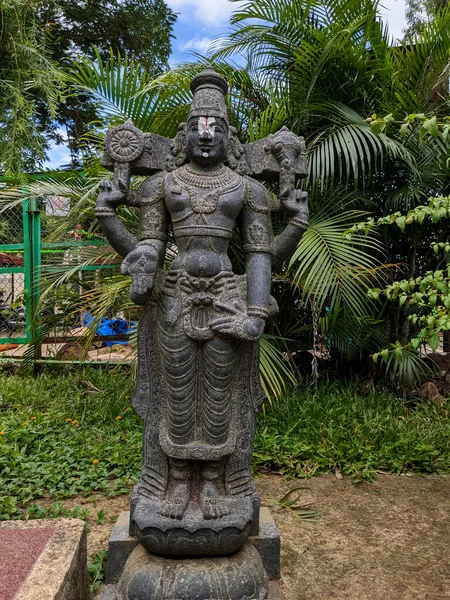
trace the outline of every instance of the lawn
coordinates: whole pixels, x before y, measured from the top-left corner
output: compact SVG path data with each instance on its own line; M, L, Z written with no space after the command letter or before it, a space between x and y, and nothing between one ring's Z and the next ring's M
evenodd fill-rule
M37 376L0 373L0 519L10 519L61 516L59 499L96 491L112 496L127 492L140 475L142 422L129 405L133 387L131 372L124 368L46 369ZM396 472L450 472L450 400L437 405L420 401L409 403L380 388L363 393L361 383L355 380L349 383L324 381L315 389L307 382L284 398L272 401L258 417L254 456L254 471L273 471L294 478L337 470L352 477L356 481L373 478L378 470ZM56 502L44 507L36 501L42 498L51 499Z

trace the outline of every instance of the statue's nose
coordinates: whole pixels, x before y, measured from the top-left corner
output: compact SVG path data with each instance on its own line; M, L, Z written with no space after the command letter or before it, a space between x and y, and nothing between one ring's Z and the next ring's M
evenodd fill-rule
M210 133L207 129L204 129L200 136L200 139L205 140L211 139L212 137Z

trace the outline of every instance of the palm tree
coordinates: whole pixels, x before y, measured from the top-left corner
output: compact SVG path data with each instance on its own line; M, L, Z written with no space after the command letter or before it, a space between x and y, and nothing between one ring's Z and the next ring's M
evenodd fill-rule
M340 353L349 356L378 349L385 342L390 328L379 326L380 315L365 293L384 272L383 263L407 262L413 268L422 233L416 232L414 242L406 245L391 230L378 240L372 235L349 238L344 233L355 221L392 212L393 207L410 207L420 202L424 195L448 185L448 165L442 160L448 148L442 139L420 139L413 123L403 138L394 122L404 117L404 110L442 113L447 97L441 84L448 71L448 18L444 14L428 29L423 47L416 40L395 48L377 15L379 3L371 0L323 1L251 0L231 16L233 30L227 40L218 40L213 57L179 66L151 82L136 62L112 55L108 61L86 59L73 66L71 79L83 91L87 90L100 102L102 118L85 142L92 147L99 143L106 128L130 118L140 129L173 137L176 125L186 117L190 103L189 80L208 60L229 82L230 119L244 141L255 141L285 125L308 140L310 170L307 180L302 183L310 193L311 224L290 264L283 267L277 280L293 285L298 292L294 302L309 301L318 326ZM92 211L99 181L111 175L99 168L94 152L84 175L48 184L57 193L77 196L73 214L95 229ZM247 53L247 68L240 68L225 61L236 51ZM29 193L42 194L42 183L29 185ZM123 215L133 227L134 213L124 208ZM390 114L380 126L373 113ZM282 218L276 215L275 228L282 226ZM281 389L283 376L278 378L277 391ZM409 69L414 75L412 88Z
M419 128L414 123L414 114L435 115L439 119L448 113L448 97L450 10L444 11L418 36L395 47L378 15L380 4L375 0L294 1L251 0L231 16L232 31L227 38L216 40L214 58L222 59L237 52L244 53L254 76L263 81L286 111L284 123L306 138L309 151L309 178L305 185L309 188L313 225L303 238L287 273L305 292L321 298L328 306L330 318L322 320L329 332L330 321L339 329L340 315L351 330L360 330L362 309L369 316L369 306L354 289L347 289L339 274L343 268L350 281L361 283L360 292L370 283L376 264L352 251L334 231L329 241L314 232L316 218L321 219L325 205L328 219L350 223L355 214L345 209L366 211L372 216L382 216L397 210L409 210L431 195L448 193L449 177L449 143L438 137L419 138ZM411 236L406 240L390 229L381 240L384 252L370 240L365 241L372 256L390 263L405 263L412 275L426 235L423 227L410 228ZM359 259L366 278L357 278L350 267ZM388 124L403 120L407 115L413 124L408 128ZM330 250L334 247L342 259L341 269L333 269L337 263ZM346 290L341 296L352 308L336 302L339 286ZM387 116L380 128L375 113ZM354 200L349 204L350 191Z

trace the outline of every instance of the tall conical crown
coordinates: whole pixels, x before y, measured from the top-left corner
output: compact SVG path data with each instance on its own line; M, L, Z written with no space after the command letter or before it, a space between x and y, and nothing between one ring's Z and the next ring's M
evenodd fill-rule
M225 79L210 67L209 67L194 77L191 83L191 90L193 94L193 98L189 114L188 119L195 117L206 116L210 117L212 116L222 118L228 123L228 118L226 108L225 99L228 89L228 85Z

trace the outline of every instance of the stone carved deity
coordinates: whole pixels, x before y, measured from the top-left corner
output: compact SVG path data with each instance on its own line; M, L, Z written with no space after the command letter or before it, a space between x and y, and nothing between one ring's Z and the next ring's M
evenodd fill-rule
M131 275L131 299L143 307L138 340L138 373L133 405L145 422L142 476L133 493L130 528L149 551L167 555L201 556L227 554L238 550L251 532L257 532L259 503L250 468L256 414L264 398L259 379L259 341L268 318L276 313L276 301L270 296L271 266L290 257L307 225L308 212L306 194L295 189L295 178L307 175L304 142L284 128L279 133L253 145L242 146L228 120L225 102L227 82L209 67L192 80L193 100L187 123L180 125L174 141L138 131L130 122L109 131L103 163L115 172L114 180L102 182L95 213L110 243L123 258L122 273ZM121 203L140 208L140 225L137 239L127 230L115 213ZM246 268L245 275L234 274L228 252L236 228L241 236ZM272 235L271 210L282 210L290 216L287 226L277 238ZM257 178L280 178L280 197L278 205ZM176 244L176 255L169 269L163 270L167 241L171 232ZM150 174L136 194L129 191L130 174ZM168 154L166 165L161 161Z

